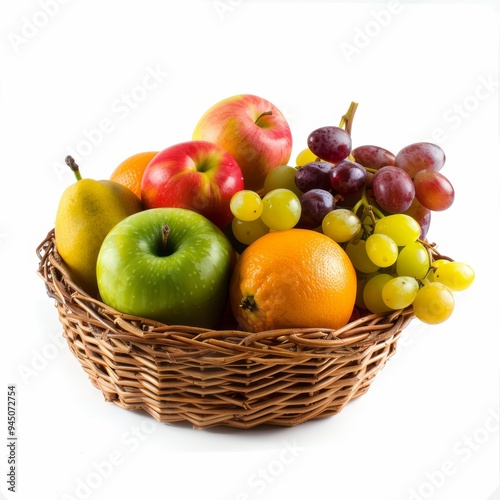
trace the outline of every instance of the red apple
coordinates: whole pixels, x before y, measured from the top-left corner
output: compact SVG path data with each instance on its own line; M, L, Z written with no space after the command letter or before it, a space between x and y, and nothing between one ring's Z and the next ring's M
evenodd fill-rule
M292 137L290 128L284 116L272 103L258 96L247 94L242 94L227 98L217 103L205 112L196 126L192 138L196 140L205 140L218 144L230 153L237 161L242 171L245 183L245 188L257 191L262 190L267 173L274 168L288 163L292 150Z
M233 195L244 188L243 176L240 167L232 155L216 144L205 141L187 141L169 147L161 151L153 158L144 171L141 187L141 194L143 206L147 209L166 207L185 208L202 214L220 228L225 227L233 218L229 205Z

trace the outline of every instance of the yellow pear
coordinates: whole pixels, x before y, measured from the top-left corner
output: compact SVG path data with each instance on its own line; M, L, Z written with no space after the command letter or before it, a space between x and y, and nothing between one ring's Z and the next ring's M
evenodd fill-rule
M55 235L57 251L65 263L74 282L90 295L94 297L98 297L98 291L96 275L96 264L99 251L104 238L115 225L126 217L142 210L142 204L138 197L127 187L110 180L94 180L81 177L78 166L72 157L68 156L65 161L75 174L77 182L66 188L61 197L56 214L55 225Z

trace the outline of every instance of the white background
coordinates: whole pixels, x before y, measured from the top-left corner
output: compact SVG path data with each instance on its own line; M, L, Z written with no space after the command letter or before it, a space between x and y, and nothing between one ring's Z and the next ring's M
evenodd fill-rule
M6 443L0 443L0 493L8 499L41 500L132 498L229 500L328 498L350 500L488 499L498 487L499 324L498 319L499 104L498 99L499 11L486 3L469 4L262 2L239 0L192 2L67 0L2 2L0 49L0 254L2 266L0 423L0 440L6 435L7 385L18 385L18 493L8 493ZM360 102L353 129L353 144L374 143L396 152L406 144L432 139L444 148L448 159L443 171L456 187L456 202L448 211L435 214L429 236L443 252L474 267L478 276L472 289L457 295L454 316L441 326L427 327L415 321L405 331L398 350L364 396L352 402L337 416L289 428L192 430L188 425L159 425L150 418L106 403L62 342L57 314L37 273L35 249L52 227L61 191L74 181L62 162L69 152L76 152L84 177L107 178L122 160L136 152L163 148L189 138L200 115L218 100L240 92L261 95L277 105L289 119L294 139L293 160L313 128L338 122L352 100ZM142 86L147 72L156 72L156 85Z

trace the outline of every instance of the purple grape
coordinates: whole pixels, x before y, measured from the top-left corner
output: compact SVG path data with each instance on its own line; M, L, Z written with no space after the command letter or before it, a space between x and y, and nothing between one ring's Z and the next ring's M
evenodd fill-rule
M335 208L335 203L334 196L328 191L321 189L313 189L306 192L300 197L301 207L301 217L298 224L300 227L305 228L312 229L320 226L324 216Z
M432 170L420 170L415 176L413 180L415 188L415 196L424 207L433 211L440 211L448 209L454 203L455 193L454 189L449 179L439 172Z
M365 185L367 180L367 173L364 167L354 162L347 160L343 160L332 168L329 174L331 185L336 192L345 195L350 195L361 191Z
M320 161L311 162L299 168L295 175L295 183L299 190L304 193L312 189L322 189L327 190L331 189L331 185L329 175L333 166L331 163Z
M395 165L405 171L413 179L418 172L422 170L427 169L438 171L442 168L445 162L445 154L441 147L435 144L426 142L421 142L417 143L411 144L401 149L396 156L395 161Z
M352 209L361 198L363 193L362 190L350 195L343 195L333 192L335 200L336 206L340 208L347 208Z
M355 148L351 151L351 154L354 158L356 162L369 169L377 170L385 166L395 166L395 155L391 152L381 147L373 145L363 145Z
M410 176L403 170L394 166L386 166L378 170L374 175L372 182L373 194L378 205L384 210L391 213L402 213L409 209L415 197L415 190L413 182Z
M342 128L334 126L326 126L317 129L310 133L307 140L308 147L315 155L325 161L333 163L337 163L348 157L351 151L352 143L350 135Z
M405 214L410 216L416 220L419 224L421 229L420 238L425 241L431 222L431 211L425 207L420 203L416 197L415 197L409 209L404 212Z

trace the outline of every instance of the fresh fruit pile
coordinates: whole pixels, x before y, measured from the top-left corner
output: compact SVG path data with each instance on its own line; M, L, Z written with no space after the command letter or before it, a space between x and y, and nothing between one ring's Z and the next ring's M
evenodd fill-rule
M412 306L415 317L431 325L448 319L454 308L454 292L467 289L474 280L474 272L468 264L441 257L426 239L432 212L449 209L455 199L452 183L441 172L446 157L439 145L421 142L405 146L396 155L379 146L361 145L353 148L351 130L357 104L353 102L337 126L323 126L311 132L293 167L289 162L292 151L291 129L282 113L270 102L254 95L237 95L217 103L204 113L194 129L192 139L154 152L137 153L120 163L105 182L82 179L73 158L66 158L78 181L62 194L55 225L56 246L77 286L122 313L150 318L165 323L213 328L234 322L243 330L254 332L279 328L340 328L356 317L370 313L384 314Z
M296 167L281 166L271 171L266 178L262 197L253 191L245 190L236 193L231 201L233 235L242 244L249 245L271 231L300 228L321 232L342 246L357 272L357 308L375 313L384 313L412 306L415 316L424 322L432 324L444 321L451 315L454 305L453 293L468 288L474 280L474 270L465 263L435 258L435 247L426 241L432 211L448 210L454 200L454 190L450 181L440 172L445 162L445 154L438 145L425 142L410 144L394 154L382 147L371 145L362 145L352 149L350 128L356 107L355 102L343 117L340 126L325 126L312 131L307 139L307 147L298 154Z

